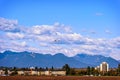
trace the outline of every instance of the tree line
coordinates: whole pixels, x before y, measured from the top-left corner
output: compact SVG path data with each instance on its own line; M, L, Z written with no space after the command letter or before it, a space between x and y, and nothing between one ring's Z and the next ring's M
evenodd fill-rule
M67 64L66 63L63 67L63 69L67 70L66 71L66 75L74 75L78 76L76 75L81 76L85 76L83 75L92 76L120 76L120 65L119 63L117 68L110 69L108 72L102 72L98 70L97 70L93 67L88 66L88 67L83 69L77 70L74 68L69 68L71 67Z
M47 68L36 67L35 66L33 70L38 71L44 71L48 70L52 71L56 70L60 71L58 70L62 70L66 71L66 75L69 75L82 76L86 75L91 76L120 76L120 63L117 68L111 69L107 72L104 72L104 73L97 70L93 67L88 66L87 68L83 68L83 69L76 70L76 68L72 68L67 64L65 64L65 66L64 64L62 68L55 68L52 66L51 68L45 67ZM9 74L8 73L8 70L12 71L11 75L17 75L19 70L20 72L21 70L24 71L28 71L32 69L28 68L24 68L10 67L2 67L1 65L0 70L4 70L5 71L5 75Z

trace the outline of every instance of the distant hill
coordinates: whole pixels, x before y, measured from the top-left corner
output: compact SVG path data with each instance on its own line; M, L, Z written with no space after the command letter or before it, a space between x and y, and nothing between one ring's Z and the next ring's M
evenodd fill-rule
M26 52L17 52L5 51L4 53L0 53L0 66L9 66L24 67L29 67L33 66L44 67L53 67L51 66L57 67L61 67L65 64L68 64L72 67L85 67L88 65L86 64L81 62L74 59L75 58L69 57L68 57L60 53L56 54L57 55L43 54L36 53Z
M120 63L120 60L117 61Z
M108 63L110 67L117 67L119 63L118 61L110 57L105 57L101 55L94 55L80 54L76 54L78 55L74 56L74 60L75 59L79 61L84 63L94 65L92 66L97 66L98 65L99 66L101 62L105 62L104 61Z
M110 57L106 57L99 55L93 55L95 56L84 54L79 54L73 57L68 57L61 53L58 53L54 55L47 54L35 53L24 51L26 52L19 52L5 51L4 53L0 53L0 66L5 66L12 67L16 66L17 67L29 67L33 66L42 67L53 67L51 66L59 68L63 66L65 64L69 64L71 68L72 67L77 68L81 68L89 66L98 66L101 62L105 61L109 63L110 65L110 67L117 67L117 66L119 62L116 60Z

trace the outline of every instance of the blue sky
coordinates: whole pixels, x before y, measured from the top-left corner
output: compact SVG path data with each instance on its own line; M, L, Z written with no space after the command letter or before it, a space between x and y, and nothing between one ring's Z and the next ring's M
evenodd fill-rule
M39 24L52 24L56 22L57 22L71 26L74 31L78 33L81 32L81 34L84 34L87 35L81 31L96 32L97 35L91 35L94 37L106 37L108 38L115 37L119 36L120 32L119 33L120 17L120 1L118 0L33 0L18 0L20 1L12 0L0 0L0 16L5 18L12 19L16 19L18 20L20 25L31 26ZM105 33L106 30L112 33L112 34L109 35Z
M2 43L1 46L1 51L3 50L10 49L18 51L15 48L15 46L22 46L26 47L25 50L28 50L38 52L49 53L53 53L62 52L67 54L65 55L70 55L68 54L74 55L81 52L91 54L95 54L99 53L99 50L97 51L95 46L100 46L101 51L100 53L106 56L111 56L117 59L120 54L119 55L118 52L120 52L119 46L120 46L119 41L120 33L119 29L120 25L120 0L0 0L0 14L1 20L0 27L1 38L5 39L7 40L0 40L0 42L4 42L4 46ZM50 50L40 50L42 49L46 49L46 47L52 49ZM13 48L7 47L12 44L14 44ZM59 50L54 51L54 46L59 48L57 49ZM46 41L50 39L56 42L53 44L54 42ZM86 52L84 52L87 48L91 49ZM95 45L94 41L95 41L99 42ZM73 49L73 51L69 52L70 49ZM71 46L70 48L66 47L70 45ZM111 44L107 45L109 41ZM57 35L58 36L54 37L56 33ZM36 36L32 39L33 35ZM55 34L51 34L52 31ZM107 46L108 50L105 50ZM25 51L22 48L21 51ZM81 50L77 50L79 49L83 49L83 51ZM112 53L118 53L115 55ZM116 49L111 49L111 48L115 48ZM108 47L112 45L112 47ZM21 43L22 45L18 44ZM55 27L58 26L57 28ZM62 37L67 37L65 38ZM27 40L30 39L29 41ZM36 40L35 42L33 41ZM92 44L93 46L90 45Z

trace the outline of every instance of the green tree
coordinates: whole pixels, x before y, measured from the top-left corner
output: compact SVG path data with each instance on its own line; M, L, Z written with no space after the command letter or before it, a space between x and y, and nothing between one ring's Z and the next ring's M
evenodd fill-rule
M48 70L48 67L46 67L46 70Z
M117 74L120 76L120 64L118 64Z
M90 75L91 73L90 66L88 66L87 69L87 75Z
M35 67L35 70L38 71L38 67Z
M11 75L17 75L18 73L16 66L15 68L14 66L13 71Z
M80 76L87 75L87 72L84 70L79 71L78 73Z
M98 70L94 70L94 75L97 76L100 74Z
M41 66L39 69L40 71L44 69L42 68Z
M117 72L115 70L111 69L111 70L107 72L107 75L110 76L117 76Z
M66 75L70 74L70 66L67 64L66 64L61 68L66 71Z
M18 73L17 68L14 72L15 75L19 74Z
M54 67L52 66L51 70L54 70Z
M92 67L90 72L93 76L95 74L95 70L94 67Z
M70 75L75 75L76 74L75 69L71 68L73 69L70 69Z
M9 69L5 68L5 75L8 75L8 70Z

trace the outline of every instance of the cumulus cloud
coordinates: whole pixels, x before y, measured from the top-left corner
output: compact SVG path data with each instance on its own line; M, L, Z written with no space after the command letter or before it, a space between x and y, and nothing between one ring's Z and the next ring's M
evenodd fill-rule
M23 42L11 41L12 45L19 47L17 46L22 47L28 46L27 45L27 44L24 40Z
M16 29L18 28L16 28L18 24L17 20L11 20L3 18L0 18L0 30L7 31L12 31Z
M120 49L120 37L110 39L96 38L86 37L82 35L79 33L72 32L72 30L70 27L63 24L57 23L56 23L52 25L36 25L28 28L24 27L21 27L21 31L17 32L6 32L6 31L1 35L5 37L0 38L0 51L8 50L19 51L27 51L41 53L46 54L51 53L49 54L63 53L68 56L73 56L79 53L93 54L97 54L101 55L110 56L116 59L120 59L120 53L119 55ZM2 22L0 22L1 25L6 24L6 22L4 22L4 20L7 21L7 26L11 27L13 28L6 28L6 26L2 27L1 30L10 30L14 29L13 25L11 26L11 23L14 24L14 21L8 20L3 18ZM17 23L16 24L17 26ZM115 56L116 55L118 56Z
M41 35L54 35L58 33L56 32L65 33L71 33L72 32L70 27L69 26L65 26L65 25L58 23L56 23L52 25L37 25L33 26L26 31L26 32L30 34ZM24 29L24 31L25 31L25 30Z
M56 36L56 41L55 39L54 43L62 43L66 44L67 43L68 44L69 42L69 44L77 42L81 42L81 40L80 40L82 36L80 34L74 33L60 33L58 32Z
M16 32L18 33L7 32L6 35L8 38L13 39L20 39L24 38L24 34L20 33Z

